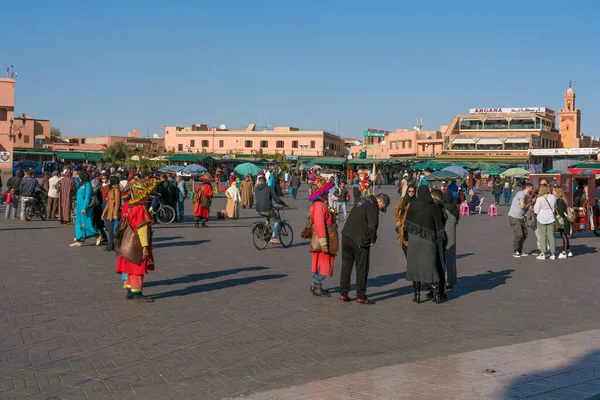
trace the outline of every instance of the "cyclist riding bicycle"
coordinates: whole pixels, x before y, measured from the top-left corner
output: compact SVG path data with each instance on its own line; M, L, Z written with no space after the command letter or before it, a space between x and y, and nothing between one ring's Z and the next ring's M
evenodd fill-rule
M274 222L272 237L270 242L274 244L279 244L278 236L281 223L281 220L273 209L273 203L279 204L287 208L287 204L278 197L273 188L267 185L265 176L258 177L258 184L255 189L255 208L258 214L265 217L269 220Z

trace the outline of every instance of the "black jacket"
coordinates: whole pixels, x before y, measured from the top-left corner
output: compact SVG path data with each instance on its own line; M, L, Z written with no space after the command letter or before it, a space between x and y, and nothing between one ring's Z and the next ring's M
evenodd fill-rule
M292 189L298 189L301 185L300 178L297 176L293 176L290 181L290 185Z
M256 212L268 212L272 210L272 203L277 203L282 205L286 205L277 195L274 190L265 183L256 186L255 191L254 203Z
M42 188L37 179L30 177L26 177L21 180L20 187L20 194L25 197L33 197L37 189L38 190L42 190Z
M379 215L379 209L376 197L372 195L362 199L358 202L357 206L352 209L342 231L342 235L351 239L362 247L367 247L376 243Z
M7 184L7 188L10 192L10 190L14 190L14 194L16 195L20 195L20 189L22 178L17 176L13 176L8 180Z

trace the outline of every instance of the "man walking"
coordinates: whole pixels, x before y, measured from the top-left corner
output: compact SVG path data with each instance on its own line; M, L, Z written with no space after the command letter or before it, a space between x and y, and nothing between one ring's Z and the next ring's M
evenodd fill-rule
M16 174L8 180L7 185L7 190L12 194L12 198L11 202L6 205L5 219L9 219L12 213L12 219L17 219L17 213L20 202L20 188L23 176L24 175L22 170L17 170Z
M527 233L526 213L529 207L528 196L532 193L533 185L529 183L524 185L523 190L519 191L514 197L512 201L508 215L509 217L509 222L514 232L513 247L514 252L512 257L519 258L524 256L528 256L523 251L523 245L527 237Z
M390 203L390 197L384 194L371 195L360 200L352 210L342 231L342 268L340 282L340 302L350 302L348 295L350 289L352 268L356 265L356 280L357 300L358 304L376 304L366 297L366 286L370 264L370 248L376 243L379 215L379 211L385 212Z
M292 189L292 191L293 199L296 200L298 190L301 185L301 182L299 176L298 177L297 173L294 173L292 177L290 182L290 186Z
M177 179L178 198L177 209L178 213L178 217L177 222L184 223L184 202L188 195L188 191L182 176L177 176L176 181Z
M57 189L57 185L60 179L58 171L52 171L52 176L49 180L48 198L47 213L47 218L52 219L57 218L58 213L59 201L59 195Z

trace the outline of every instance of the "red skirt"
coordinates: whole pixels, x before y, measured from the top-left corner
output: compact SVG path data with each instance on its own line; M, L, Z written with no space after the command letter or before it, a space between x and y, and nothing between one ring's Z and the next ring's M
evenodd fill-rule
M199 205L194 207L194 217L204 218L208 219L209 217L209 209L203 207Z
M117 257L116 272L120 274L125 273L133 275L145 275L149 271L154 270L154 264L151 247L150 245L150 257L147 259L142 261L141 265L136 264L121 257Z
M328 277L332 277L333 275L335 257L336 256L321 252L313 252L312 255L312 274L316 274L319 273Z

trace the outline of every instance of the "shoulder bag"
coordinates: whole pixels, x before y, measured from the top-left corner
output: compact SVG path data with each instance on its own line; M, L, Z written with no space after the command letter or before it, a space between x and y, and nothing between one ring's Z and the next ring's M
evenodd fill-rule
M551 206L545 195L544 198L546 201L549 207L553 212L555 225L555 231L561 230L564 229L564 220L563 218L558 211L559 210L554 210Z
M143 255L142 246L138 233L134 231L129 222L128 215L125 215L119 223L116 230L114 242L115 246L115 250L118 256L137 265L141 265Z

